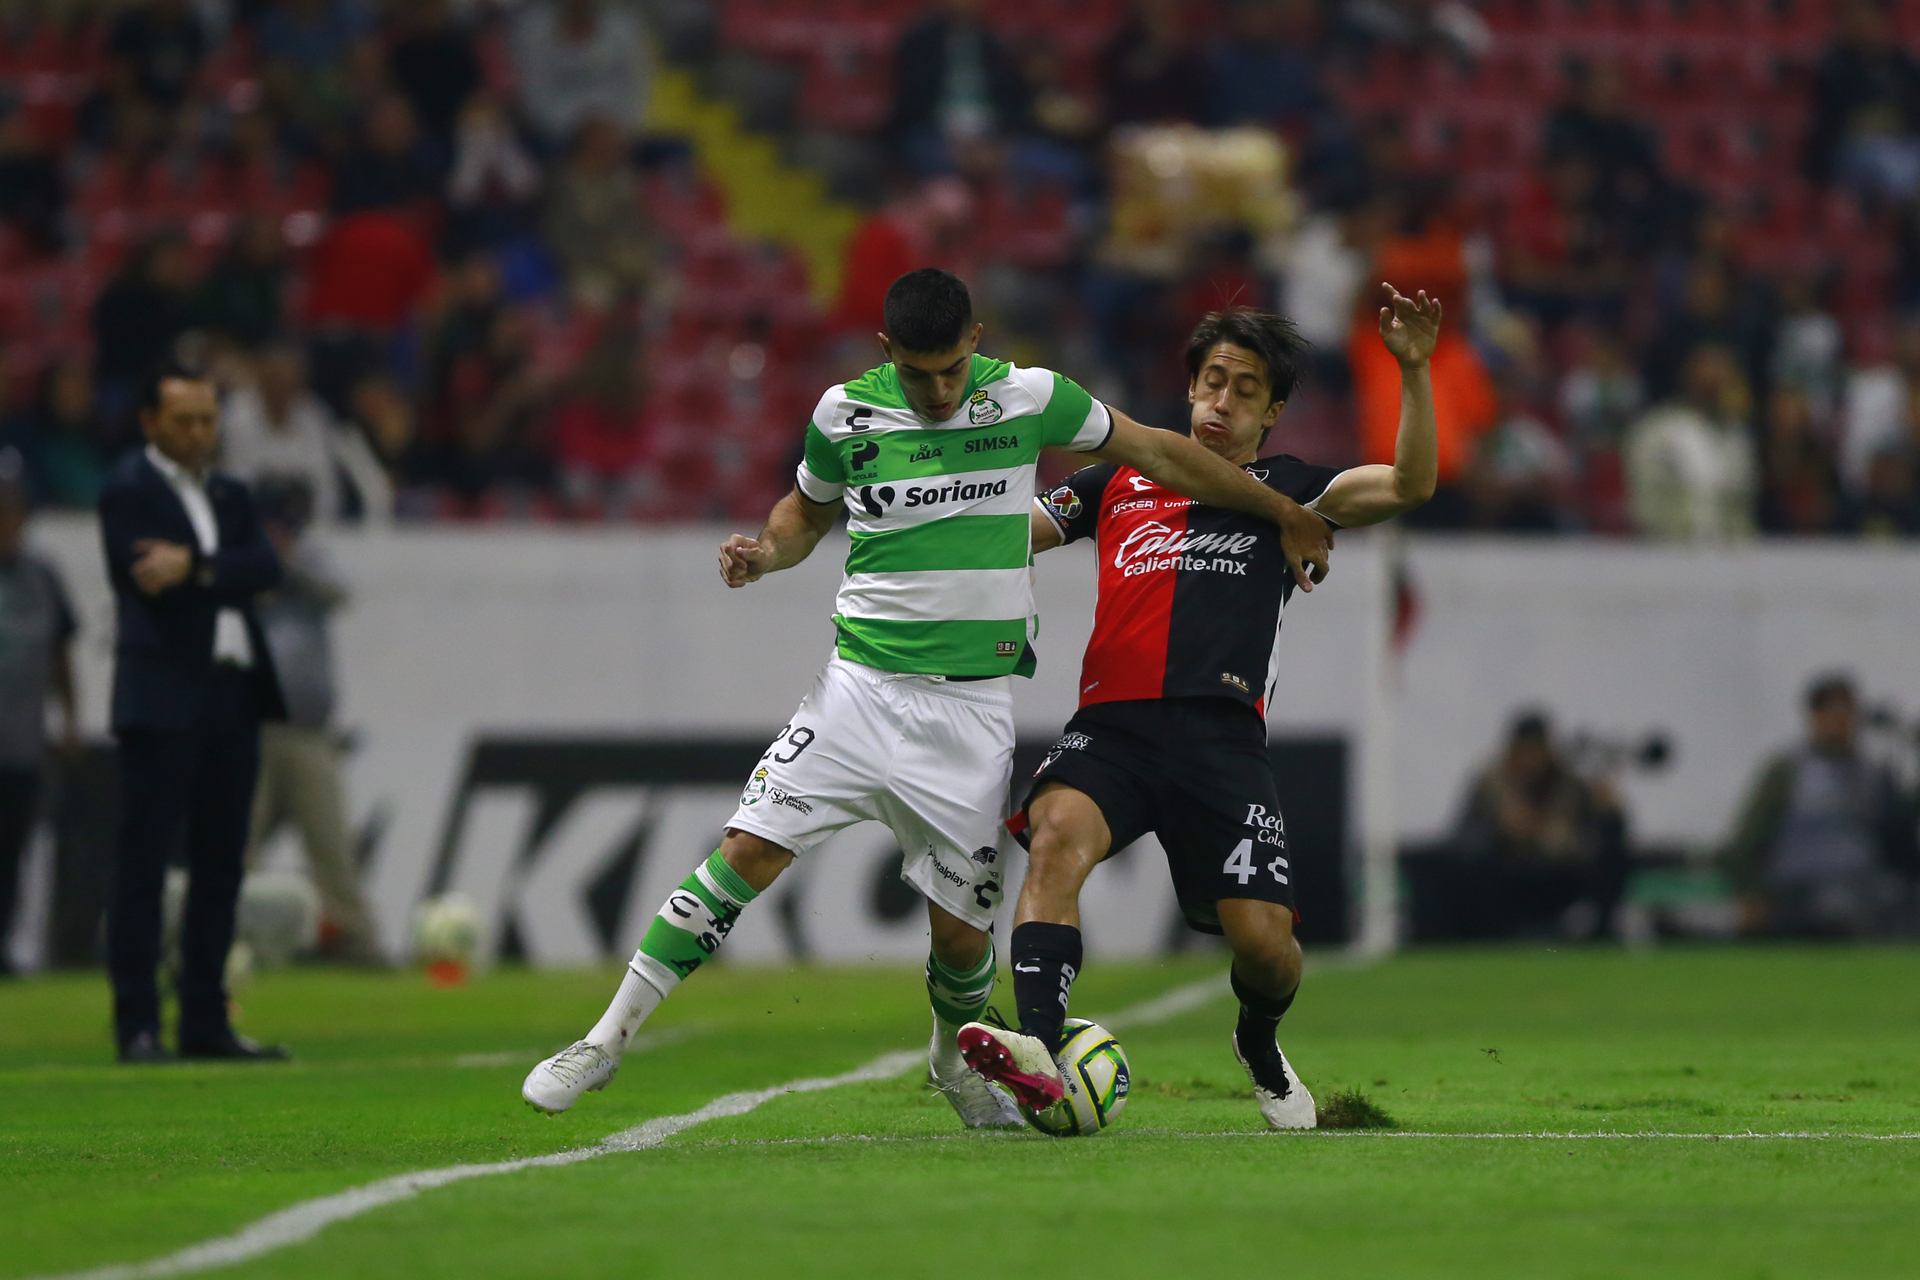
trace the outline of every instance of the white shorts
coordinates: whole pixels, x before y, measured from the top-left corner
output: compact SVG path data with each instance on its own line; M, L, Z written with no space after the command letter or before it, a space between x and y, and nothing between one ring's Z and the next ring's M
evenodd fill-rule
M983 931L992 923L1001 898L1009 839L1004 825L1014 744L1011 677L959 682L938 677L893 673L849 661L835 654L751 776L728 827L751 833L801 856L841 828L870 819L889 826L904 853L903 878L944 909Z

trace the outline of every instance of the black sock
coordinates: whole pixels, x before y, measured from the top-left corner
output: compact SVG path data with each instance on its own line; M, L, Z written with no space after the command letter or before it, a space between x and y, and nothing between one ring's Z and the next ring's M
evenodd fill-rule
M1297 990L1279 999L1254 991L1235 970L1231 975L1231 987L1241 1006L1236 1031L1236 1041L1260 1085L1284 1097L1288 1091L1276 1038L1278 1025L1294 1000Z
M1083 956L1081 932L1071 925L1030 921L1015 928L1011 936L1014 990L1021 1031L1039 1038L1055 1053L1060 1048L1070 989L1081 968Z

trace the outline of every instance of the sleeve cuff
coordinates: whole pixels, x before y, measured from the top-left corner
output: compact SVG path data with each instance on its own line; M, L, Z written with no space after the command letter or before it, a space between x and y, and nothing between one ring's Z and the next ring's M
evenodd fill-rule
M1058 518L1044 499L1036 496L1034 500L1035 505L1044 517L1054 526L1061 536L1064 543L1069 537L1068 531L1064 523Z
M1319 510L1319 504L1334 483L1339 478L1338 474L1330 479L1320 492L1309 501L1299 504L1313 511L1335 529L1344 528L1340 523L1327 516Z
M1111 411L1104 403L1096 399L1092 403L1088 418L1070 447L1075 452L1094 452L1104 448L1111 438L1114 428L1114 422Z
M803 462L796 470L796 483L803 496L816 503L824 505L840 500L845 491L845 486L823 480L813 474Z

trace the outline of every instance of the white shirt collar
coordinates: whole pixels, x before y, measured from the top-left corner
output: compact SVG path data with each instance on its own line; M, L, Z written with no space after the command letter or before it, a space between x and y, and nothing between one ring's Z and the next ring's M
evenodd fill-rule
M175 485L190 484L200 488L204 488L210 472L196 473L190 471L166 455L150 442L145 449L145 456L165 478Z

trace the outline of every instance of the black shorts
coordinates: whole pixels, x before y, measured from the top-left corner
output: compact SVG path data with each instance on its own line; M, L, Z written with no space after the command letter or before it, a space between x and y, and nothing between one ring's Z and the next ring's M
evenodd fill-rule
M1222 899L1250 899L1294 907L1289 856L1263 720L1251 707L1225 698L1176 698L1094 704L1078 711L1034 775L1033 791L1052 780L1085 793L1099 806L1113 836L1109 857L1150 831L1157 835L1166 853L1179 904L1187 923L1198 932L1222 934L1217 904ZM1024 809L1008 824L1025 844L1027 819Z

